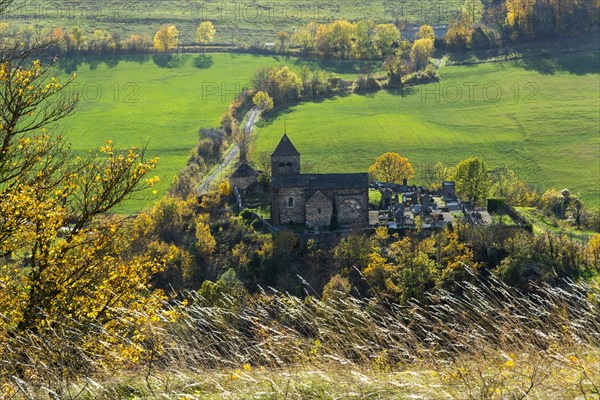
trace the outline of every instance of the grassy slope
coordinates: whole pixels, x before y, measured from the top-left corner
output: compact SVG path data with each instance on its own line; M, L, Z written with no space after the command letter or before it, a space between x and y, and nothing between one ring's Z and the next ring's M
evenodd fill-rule
M195 30L200 20L212 20L217 30L215 42L227 44L232 43L261 44L276 41L276 32L283 30L292 31L312 21L323 23L342 18L355 20L367 17L379 22L392 22L397 18L402 21L437 23L448 22L461 8L464 0L439 0L434 3L422 5L418 2L401 3L384 0L366 2L358 0L338 0L318 3L307 0L262 0L258 2L242 2L226 1L212 2L196 0L145 1L135 0L124 2L105 2L98 0L76 0L62 3L50 0L27 2L11 16L10 22L31 24L37 27L53 27L59 25L70 28L75 25L82 27L91 35L94 29L103 29L127 36L133 33L153 36L159 27L166 23L175 24L181 32L183 43L193 43Z
M254 72L261 67L288 64L298 67L303 60L274 57L228 54L212 54L212 67L200 70L193 66L194 55L179 55L180 65L176 68L162 68L150 60L141 63L119 58L118 66L110 67L105 63L87 60L77 68L78 76L72 90L80 93L81 101L75 114L60 122L59 129L64 130L73 150L82 152L102 145L110 138L119 147L147 144L151 155L157 155L161 158L158 170L162 183L157 187L159 196L163 194L178 171L183 168L192 148L197 141L197 132L200 127L218 126L220 117L242 87L247 87ZM327 69L347 78L355 78L359 63L341 63L331 62L324 65ZM138 200L128 201L120 211L126 213L136 212L147 204L149 194L141 194Z
M452 164L470 156L480 156L491 168L507 164L531 183L545 187L567 187L587 201L597 205L600 200L600 177L599 98L598 50L591 52L566 55L563 60L543 60L542 67L536 62L509 62L482 64L471 66L450 66L442 68L441 96L438 103L434 95L425 91L435 91L435 86L419 87L406 97L390 92L381 92L370 95L353 95L319 104L309 103L298 105L271 121L262 129L257 142L258 150L274 149L283 129L283 121L287 119L287 131L306 161L316 163L318 171L364 171L372 164L377 156L388 151L399 152L418 165L415 177L419 178L418 164L439 161ZM482 92L485 85L497 85L503 92L497 102L486 100ZM478 83L471 102L466 84ZM533 98L528 86L531 82L539 89ZM520 85L520 95L515 99L515 83ZM495 89L490 86L489 99L495 97ZM462 87L462 94L457 96L456 86ZM555 67L549 70L547 62Z

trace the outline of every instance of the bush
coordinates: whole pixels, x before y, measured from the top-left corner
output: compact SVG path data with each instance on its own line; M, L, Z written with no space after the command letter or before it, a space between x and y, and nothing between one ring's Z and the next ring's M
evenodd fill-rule
M380 90L381 86L373 76L369 75L360 75L355 81L353 87L353 92L358 93L376 91Z

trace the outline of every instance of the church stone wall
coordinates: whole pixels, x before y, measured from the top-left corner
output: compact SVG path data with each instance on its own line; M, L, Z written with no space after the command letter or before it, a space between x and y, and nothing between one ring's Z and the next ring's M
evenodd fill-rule
M309 228L318 229L329 229L331 222L331 218L333 214L333 206L331 200L320 192L316 192L306 204L306 223Z
M301 224L305 223L305 205L304 192L303 188L297 187L293 187L289 188L280 188L278 195L279 222L282 224L286 224L291 222L295 224ZM293 206L289 207L289 197L293 198Z
M335 198L336 200L336 213L338 224L343 225L351 225L356 223L361 224L368 224L368 190L361 191L357 192L356 190L337 190Z

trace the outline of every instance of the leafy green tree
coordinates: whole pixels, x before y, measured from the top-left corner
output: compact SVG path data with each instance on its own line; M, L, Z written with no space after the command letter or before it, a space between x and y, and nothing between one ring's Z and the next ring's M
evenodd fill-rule
M478 24L482 20L484 9L483 3L479 0L465 0L461 11L466 20L473 24Z
M380 54L384 57L394 53L399 44L401 37L400 31L398 29L394 24L380 24L375 27L373 41Z
M457 194L463 199L469 200L477 204L482 204L486 199L489 187L490 179L488 172L483 162L477 158L473 157L462 161L457 165L453 178L456 183Z
M546 213L551 214L551 213L561 218L564 216L565 206L565 197L559 192L555 189L552 188L545 191L541 197L540 201L543 209Z
M372 20L368 19L364 19L357 21L355 25L356 29L356 39L354 42L354 53L356 57L373 57L377 56L377 48L373 43L375 27L376 25Z
M334 248L333 257L336 266L343 270L349 271L355 267L361 270L368 265L370 258L370 254L374 249L372 240L368 236L360 234L352 234L347 237L342 239L336 247Z

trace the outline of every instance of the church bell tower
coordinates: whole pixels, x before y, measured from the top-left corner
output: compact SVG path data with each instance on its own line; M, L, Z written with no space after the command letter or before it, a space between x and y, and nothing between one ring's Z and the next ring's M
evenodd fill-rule
M300 174L300 154L290 140L285 132L284 134L275 150L271 155L272 176L291 175L296 175Z

